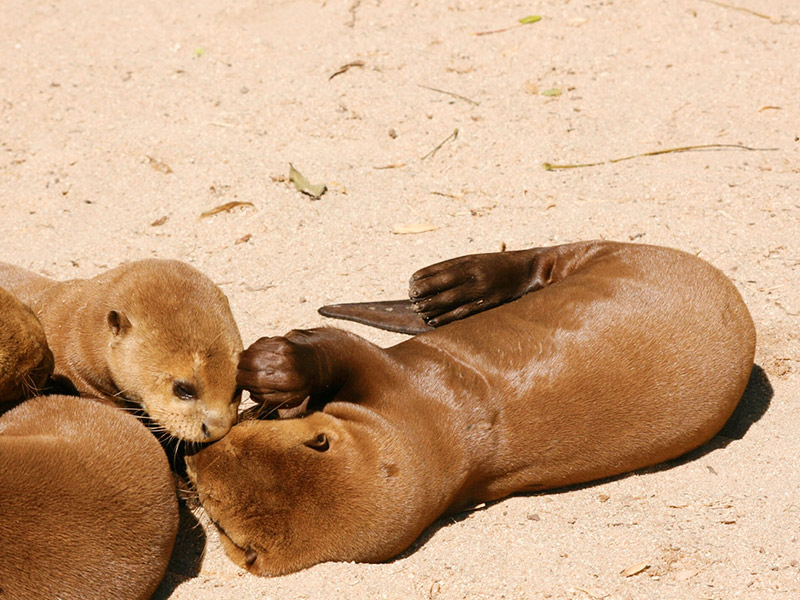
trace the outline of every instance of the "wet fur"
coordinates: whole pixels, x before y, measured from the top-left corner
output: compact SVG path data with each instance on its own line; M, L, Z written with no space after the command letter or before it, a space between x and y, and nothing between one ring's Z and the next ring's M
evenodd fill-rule
M241 339L224 294L205 276L185 263L163 260L145 260L128 263L90 279L57 282L11 265L0 264L0 285L13 292L39 316L55 359L55 380L84 396L97 398L122 406L141 405L163 432L181 439L200 442L218 439L235 423L240 396L235 387L236 363L242 348ZM174 382L183 382L197 394L189 400L175 396Z
M6 600L57 598L76 600L148 600L165 574L178 526L178 510L172 475L164 453L154 437L135 418L119 410L91 400L65 396L50 396L31 399L0 417L0 594Z
M233 428L229 435L186 461L205 509L219 527L229 555L237 564L260 576L289 573L327 560L380 562L401 552L440 515L525 490L544 490L616 475L672 459L701 445L717 433L737 405L749 378L755 350L755 332L751 316L734 286L721 272L694 256L667 248L607 242L587 242L509 253L463 257L427 268L411 279L411 296L417 311L428 324L443 326L384 350L353 334L330 328L291 332L282 338L261 338L242 354L238 381L259 401L296 404L304 394L325 407L301 419L245 422Z
M43 327L34 313L11 293L0 287L0 411L25 398L31 397L44 386L53 369L54 363L53 356L47 344Z

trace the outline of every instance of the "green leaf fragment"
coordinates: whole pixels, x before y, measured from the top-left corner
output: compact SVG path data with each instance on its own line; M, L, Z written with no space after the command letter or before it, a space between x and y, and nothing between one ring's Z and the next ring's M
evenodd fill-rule
M530 24L535 23L541 20L542 18L541 16L537 15L531 15L519 19L519 23L524 24Z
M551 97L556 97L561 95L562 94L562 90L557 88L552 88L541 92L541 95Z
M312 184L298 171L297 171L290 162L289 178L297 190L305 194L310 196L314 199L319 199L327 189L327 185L323 183L321 184Z

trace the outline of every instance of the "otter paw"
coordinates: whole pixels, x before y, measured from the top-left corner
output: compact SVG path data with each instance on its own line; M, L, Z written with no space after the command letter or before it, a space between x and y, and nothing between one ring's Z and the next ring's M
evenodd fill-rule
M438 326L490 308L519 297L524 274L513 258L507 253L492 253L465 256L445 261L417 271L410 280L409 294L415 309L429 325Z
M283 336L261 338L240 354L236 384L249 392L252 399L260 404L275 408L287 408L299 405L310 395L314 384L313 356L308 346Z

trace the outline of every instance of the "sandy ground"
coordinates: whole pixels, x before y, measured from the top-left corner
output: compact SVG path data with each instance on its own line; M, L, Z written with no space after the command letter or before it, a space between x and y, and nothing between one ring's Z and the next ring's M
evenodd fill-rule
M229 296L246 344L258 337L324 323L314 310L325 303L403 297L408 275L421 266L460 254L597 238L664 244L697 253L723 269L740 288L759 329L758 370L738 423L721 439L677 465L560 493L516 497L433 526L410 552L386 565L326 564L286 577L262 580L241 572L226 559L212 530L202 564L195 565L204 530L186 528L158 599L376 598L745 599L800 598L800 438L800 373L798 332L800 255L800 5L794 0L730 0L736 5L699 0L621 2L444 0L440 2L358 0L233 2L101 2L9 0L3 3L0 24L0 258L58 278L90 276L126 260L151 257L182 258L209 274ZM730 148L650 156L578 169L546 171L541 163L587 163L683 146L707 144L743 145L756 150ZM329 191L315 202L286 184L289 162ZM384 345L403 338L354 325L352 329ZM251 203L207 218L201 213L229 202ZM394 228L424 223L430 231L403 235ZM540 22L513 27L519 18L539 14ZM636 565L647 566L628 578L621 572Z

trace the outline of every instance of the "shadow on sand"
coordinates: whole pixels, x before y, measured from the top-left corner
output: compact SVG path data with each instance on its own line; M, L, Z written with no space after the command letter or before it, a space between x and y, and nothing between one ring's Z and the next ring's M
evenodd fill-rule
M200 523L187 506L186 501L180 497L178 501L179 507L179 527L172 554L166 573L161 583L150 600L166 600L181 583L195 577L199 574L206 543L206 535Z

